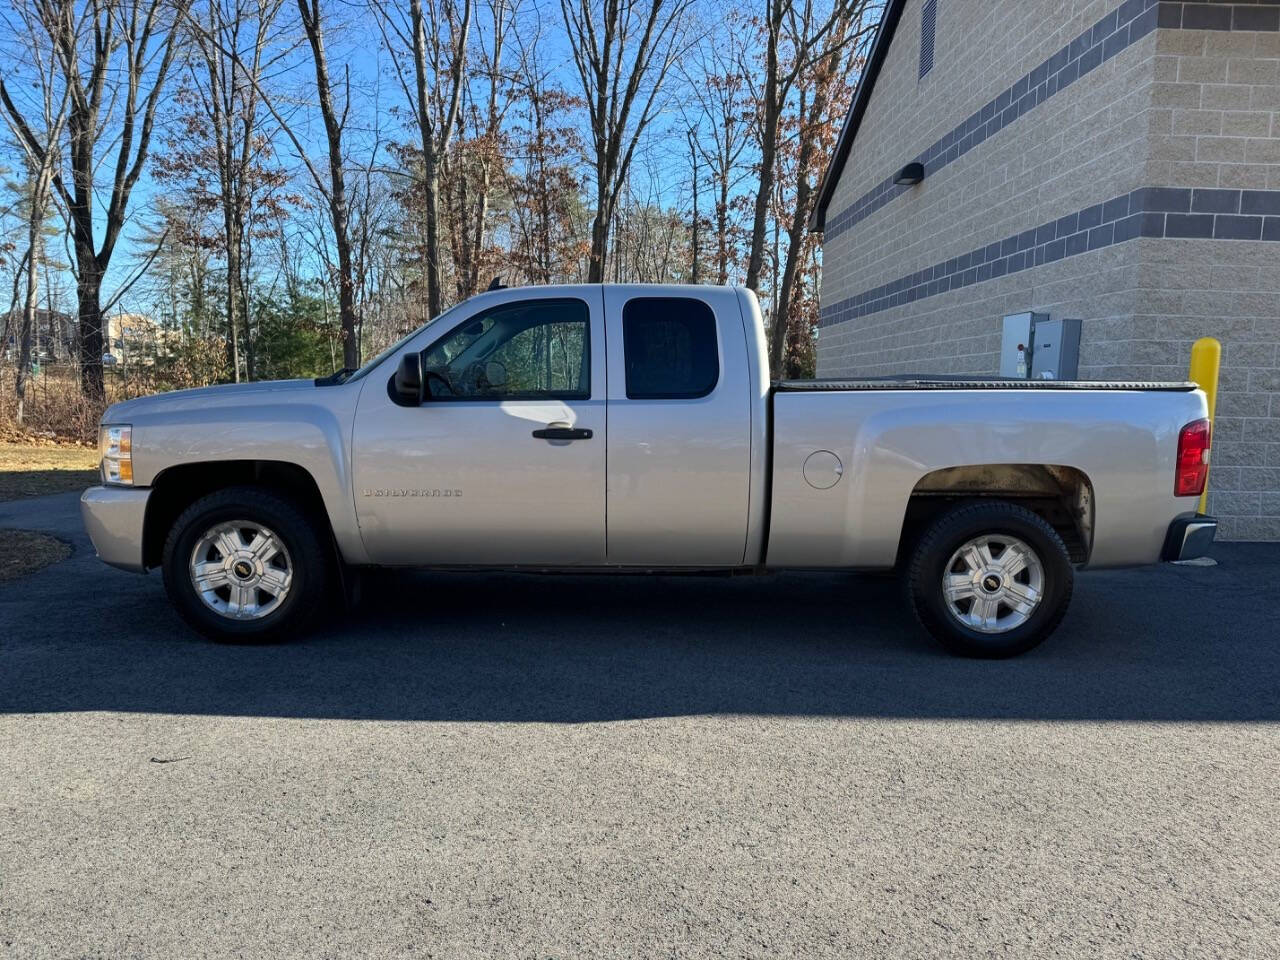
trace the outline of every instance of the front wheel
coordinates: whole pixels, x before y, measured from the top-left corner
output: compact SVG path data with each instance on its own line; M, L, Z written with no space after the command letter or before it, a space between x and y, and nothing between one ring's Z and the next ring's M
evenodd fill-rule
M317 611L323 607L330 566L325 544L306 515L292 502L263 487L241 486L218 491L196 501L178 517L164 545L163 571L166 590L181 615L192 626L213 639L234 642L270 641L288 638L304 631Z
M953 654L972 657L999 658L1014 656L1033 648L1052 633L1064 616L1071 597L1074 572L1066 546L1055 530L1038 515L1011 502L995 501L963 504L941 515L925 531L914 548L907 571L907 595L920 623Z

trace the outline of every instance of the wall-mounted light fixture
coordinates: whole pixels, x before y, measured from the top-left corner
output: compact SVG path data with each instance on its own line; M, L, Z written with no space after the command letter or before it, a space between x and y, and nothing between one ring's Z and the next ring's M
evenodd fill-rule
M925 173L923 164L918 162L912 162L905 165L894 177L894 183L898 185L915 185L919 183L924 179Z

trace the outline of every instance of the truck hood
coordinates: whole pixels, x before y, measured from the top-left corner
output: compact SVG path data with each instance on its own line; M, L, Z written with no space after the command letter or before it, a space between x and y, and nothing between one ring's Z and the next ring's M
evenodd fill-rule
M313 380L301 379L219 385L162 393L119 402L109 406L103 416L103 423L128 422L131 418L141 415L196 408L203 409L240 404L250 399L269 403L276 399L283 400L296 396L299 392L317 389Z

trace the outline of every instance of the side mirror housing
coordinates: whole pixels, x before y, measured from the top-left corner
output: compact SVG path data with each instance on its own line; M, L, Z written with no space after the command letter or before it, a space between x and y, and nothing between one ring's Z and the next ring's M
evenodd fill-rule
M410 352L403 355L394 378L394 390L397 401L403 405L410 406L420 405L426 397L421 354L417 352Z

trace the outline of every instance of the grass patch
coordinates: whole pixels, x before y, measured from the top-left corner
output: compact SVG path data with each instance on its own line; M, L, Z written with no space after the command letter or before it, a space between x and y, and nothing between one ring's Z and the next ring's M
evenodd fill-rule
M71 546L56 538L42 533L20 530L0 529L0 582L14 579L66 559L71 553Z
M98 455L96 449L80 446L0 443L0 501L17 499L71 491L79 491L98 482Z

